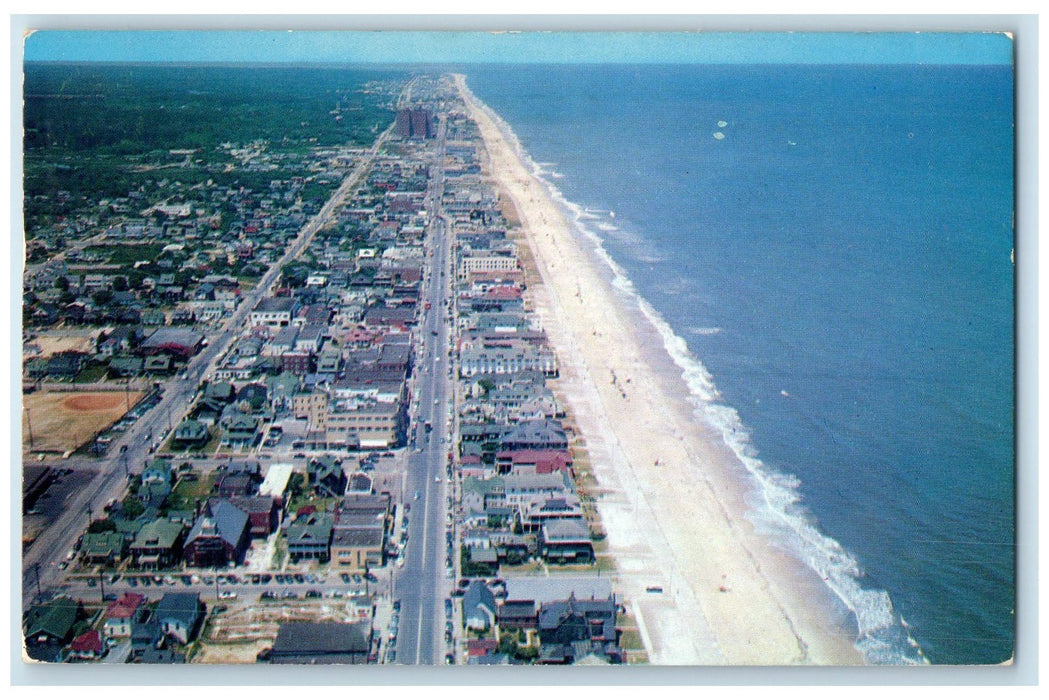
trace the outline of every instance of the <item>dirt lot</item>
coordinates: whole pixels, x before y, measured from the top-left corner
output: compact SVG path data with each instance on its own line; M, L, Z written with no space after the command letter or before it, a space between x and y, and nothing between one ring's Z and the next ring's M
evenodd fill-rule
M355 608L344 601L328 600L299 601L245 602L230 605L227 611L211 617L201 639L198 651L192 663L226 664L255 663L258 652L272 646L282 622L297 621L317 622L322 621L350 622L368 618L357 617Z
M24 395L22 422L23 450L27 452L53 452L62 453L74 449L117 420L143 396L143 392L118 392L38 392ZM30 450L30 422L32 431L32 446Z
M34 355L46 358L56 353L71 350L85 352L90 352L93 345L93 337L89 335L84 336L72 335L40 335L29 342L41 348L39 353L30 353Z

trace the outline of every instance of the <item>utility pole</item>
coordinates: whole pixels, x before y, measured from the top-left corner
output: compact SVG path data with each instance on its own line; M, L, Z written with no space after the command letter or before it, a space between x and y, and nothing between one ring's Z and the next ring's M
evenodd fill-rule
M33 431L31 421L31 413L30 409L26 406L26 414L29 434L30 444L30 450L33 450L34 440Z

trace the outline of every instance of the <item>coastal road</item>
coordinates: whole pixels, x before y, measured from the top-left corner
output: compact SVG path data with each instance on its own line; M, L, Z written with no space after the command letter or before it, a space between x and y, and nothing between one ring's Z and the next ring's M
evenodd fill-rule
M449 547L446 537L447 497L450 492L447 455L452 445L448 419L451 411L452 389L448 374L451 331L445 315L445 303L452 295L448 269L451 253L450 231L438 214L443 186L444 120L438 126L435 164L428 194L430 255L428 281L422 299L430 304L418 327L419 352L413 378L417 408L414 421L409 428L409 451L405 495L406 503L411 506L405 566L397 571L395 583L396 596L402 600L400 633L397 643L397 662L408 664L442 664L444 644L445 601L451 591L451 581L446 569Z
M189 408L200 380L210 375L221 358L244 329L247 315L264 295L268 294L277 280L283 266L301 253L320 229L328 223L348 196L370 169L375 158L392 133L392 123L378 138L316 215L310 219L279 261L275 263L244 298L238 308L217 334L207 338L208 344L190 361L182 374L163 384L163 398L120 438L113 441L107 457L99 461L99 476L69 500L65 510L34 542L22 556L22 598L24 608L36 597L38 590L47 591L64 578L64 573L58 566L89 522L89 517L97 516L108 501L122 496L126 483L126 474L134 467L140 467L170 429L177 425Z

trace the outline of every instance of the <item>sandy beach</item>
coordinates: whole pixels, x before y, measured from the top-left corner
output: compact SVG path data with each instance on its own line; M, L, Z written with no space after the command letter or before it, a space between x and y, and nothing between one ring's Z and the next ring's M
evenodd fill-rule
M519 245L526 246L542 284L529 286L530 300L558 355L562 374L555 387L572 410L585 441L599 485L598 507L616 564L617 586L637 620L652 664L713 665L862 664L845 616L832 603L831 594L814 573L770 542L746 519L747 475L738 458L713 428L695 416L687 388L654 325L612 283L612 270L595 255L593 244L575 232L545 185L535 177L516 151L516 144L495 115L469 93L462 75L456 80L488 150L486 166L499 192L513 203L521 223Z

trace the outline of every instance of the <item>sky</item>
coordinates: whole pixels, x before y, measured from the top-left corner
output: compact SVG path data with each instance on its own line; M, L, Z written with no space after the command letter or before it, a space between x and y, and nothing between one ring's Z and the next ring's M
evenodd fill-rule
M826 63L1007 64L1013 61L1013 42L1007 34L964 32L592 32L538 31L512 32L456 31L164 30L50 30L32 32L24 41L24 61L238 62L435 63L517 62L566 63Z

